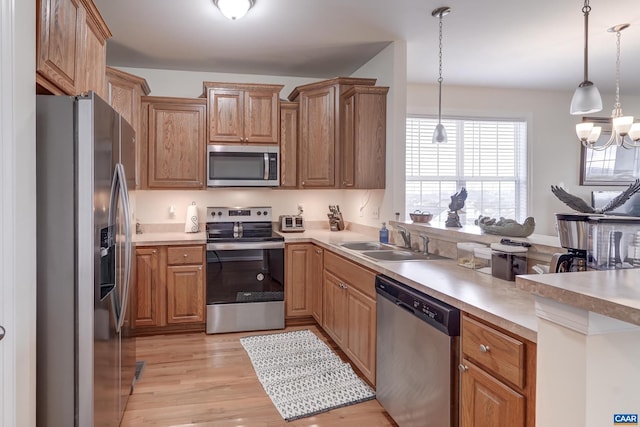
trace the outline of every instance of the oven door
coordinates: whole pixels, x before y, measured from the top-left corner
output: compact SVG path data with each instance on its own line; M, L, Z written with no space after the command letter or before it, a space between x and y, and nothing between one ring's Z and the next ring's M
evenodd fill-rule
M206 295L207 305L280 301L284 301L284 242L252 242L250 243L220 243L207 245L207 266Z

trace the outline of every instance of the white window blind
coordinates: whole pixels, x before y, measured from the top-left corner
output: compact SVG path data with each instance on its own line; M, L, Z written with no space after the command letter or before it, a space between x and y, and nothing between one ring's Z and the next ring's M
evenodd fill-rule
M496 218L503 217L523 221L527 214L527 197L526 122L521 120L508 120L459 118L443 119L449 142L442 144L432 144L432 136L437 122L436 118L409 116L406 125L406 215L417 210L432 212L436 220L446 221L450 196L465 187L469 193L461 217L462 223L470 224L481 215Z

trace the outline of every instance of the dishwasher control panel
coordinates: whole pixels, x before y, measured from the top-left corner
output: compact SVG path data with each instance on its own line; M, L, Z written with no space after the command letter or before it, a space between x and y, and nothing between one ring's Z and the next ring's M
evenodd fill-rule
M378 295L391 301L399 307L410 312L417 317L425 321L441 331L451 336L458 336L460 332L460 310L446 303L414 289L402 283L383 275L378 275L376 278L376 291Z

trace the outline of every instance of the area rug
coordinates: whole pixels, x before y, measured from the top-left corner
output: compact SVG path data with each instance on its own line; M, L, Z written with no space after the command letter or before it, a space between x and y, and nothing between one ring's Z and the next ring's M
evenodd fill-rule
M374 399L376 394L368 385L357 376L349 364L344 362L319 338L308 329L290 332L245 337L240 339L252 362L258 378L266 392L283 418L288 421L306 417L338 408Z

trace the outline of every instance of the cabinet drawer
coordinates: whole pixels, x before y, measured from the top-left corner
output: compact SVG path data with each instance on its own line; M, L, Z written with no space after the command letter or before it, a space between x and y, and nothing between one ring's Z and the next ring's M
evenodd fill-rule
M203 264L203 246L171 246L167 248L167 261L168 265Z
M515 339L489 326L464 316L462 326L462 352L466 356L494 374L522 389L525 385L525 343Z
M324 262L324 268L328 270L364 294L375 300L376 296L375 287L375 273L368 270L329 251L325 251Z

